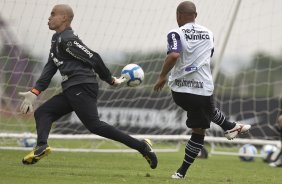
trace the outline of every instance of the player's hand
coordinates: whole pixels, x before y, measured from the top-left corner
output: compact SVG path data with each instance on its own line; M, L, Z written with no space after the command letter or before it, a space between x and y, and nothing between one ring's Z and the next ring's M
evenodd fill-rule
M167 78L166 77L162 77L160 76L154 86L154 91L158 91L157 92L162 90L162 89L166 83L167 82Z
M30 91L26 92L19 92L18 94L23 97L24 97L24 101L22 103L20 107L20 111L24 114L27 114L29 112L33 112L33 104L37 97L37 95L36 95Z
M120 78L113 77L114 81L113 82L113 86L118 86L127 81L127 79L123 76L119 77Z

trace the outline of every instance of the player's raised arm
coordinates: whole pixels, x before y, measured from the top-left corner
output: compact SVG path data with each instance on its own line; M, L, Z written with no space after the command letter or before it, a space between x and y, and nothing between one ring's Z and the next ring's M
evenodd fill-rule
M161 71L158 79L156 83L155 84L154 89L155 91L159 91L163 88L167 81L167 75L172 68L173 68L176 63L178 58L179 58L180 54L176 52L170 52L166 57Z
M156 83L155 84L154 89L155 91L159 91L163 88L167 81L167 76L168 74L175 65L180 55L179 53L182 51L182 47L180 37L178 33L173 31L167 35L167 45L168 49L167 54L158 79Z

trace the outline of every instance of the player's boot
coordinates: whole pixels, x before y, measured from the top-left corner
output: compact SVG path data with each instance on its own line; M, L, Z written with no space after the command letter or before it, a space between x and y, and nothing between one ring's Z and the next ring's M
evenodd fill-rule
M38 162L38 161L46 156L51 152L51 148L46 144L47 145L37 146L27 155L23 158L22 163L26 165L34 164Z
M280 154L279 158L274 162L270 163L269 166L274 167L282 167L282 154Z
M184 179L184 176L181 174L177 172L175 173L170 177L173 179Z
M150 140L148 139L144 139L143 141L145 144L146 145L143 153L143 157L147 160L151 168L154 169L157 167L158 162L157 157L155 153L152 148L152 144Z
M251 127L251 125L241 124L243 123L237 122L236 123L235 127L231 129L224 132L225 137L229 140L231 140L237 137L238 134L243 134L248 132Z

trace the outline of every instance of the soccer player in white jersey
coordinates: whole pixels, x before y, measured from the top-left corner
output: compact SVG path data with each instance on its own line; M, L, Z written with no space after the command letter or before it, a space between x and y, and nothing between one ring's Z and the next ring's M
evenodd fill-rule
M195 19L197 16L196 8L195 4L189 1L184 1L178 5L176 13L179 27L170 31L167 36L168 46L167 56L166 57L158 79L154 87L154 91L159 91L163 88L167 81L172 93L172 96L176 104L187 111L187 117L186 126L192 129L192 135L185 148L185 155L182 164L173 176L171 178L178 179L184 178L189 167L203 147L205 134L205 130L210 128L210 123L211 121L221 126L224 131L227 139L234 139L238 134L247 132L251 126L236 122L229 122L220 110L214 107L213 94L214 86L211 71L210 64L214 49L213 38L212 32L203 26L195 23ZM170 71L168 79L167 76Z

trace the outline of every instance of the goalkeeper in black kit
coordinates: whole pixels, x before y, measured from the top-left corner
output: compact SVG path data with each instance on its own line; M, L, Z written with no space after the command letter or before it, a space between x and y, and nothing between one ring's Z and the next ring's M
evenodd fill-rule
M99 119L97 107L98 86L96 74L104 81L113 86L117 86L126 81L124 78L119 78L113 77L108 69L99 55L88 48L83 43L74 32L71 27L71 23L74 15L71 7L64 4L59 4L54 7L48 20L49 29L56 31L51 40L51 47L48 61L34 87L29 92L20 92L19 95L25 98L21 105L20 110L23 113L33 112L33 104L39 94L46 89L55 73L59 70L62 77L62 92L54 96L43 104L39 108L35 110L34 115L36 123L37 137L37 144L33 151L27 155L22 159L23 164L34 164L52 151L47 142L52 123L64 115L74 111L87 129L91 132L98 135L124 144L131 148L140 152L147 161L152 169L156 168L158 163L156 154L153 152L150 140L146 139L140 141L126 134L112 126L104 122Z

